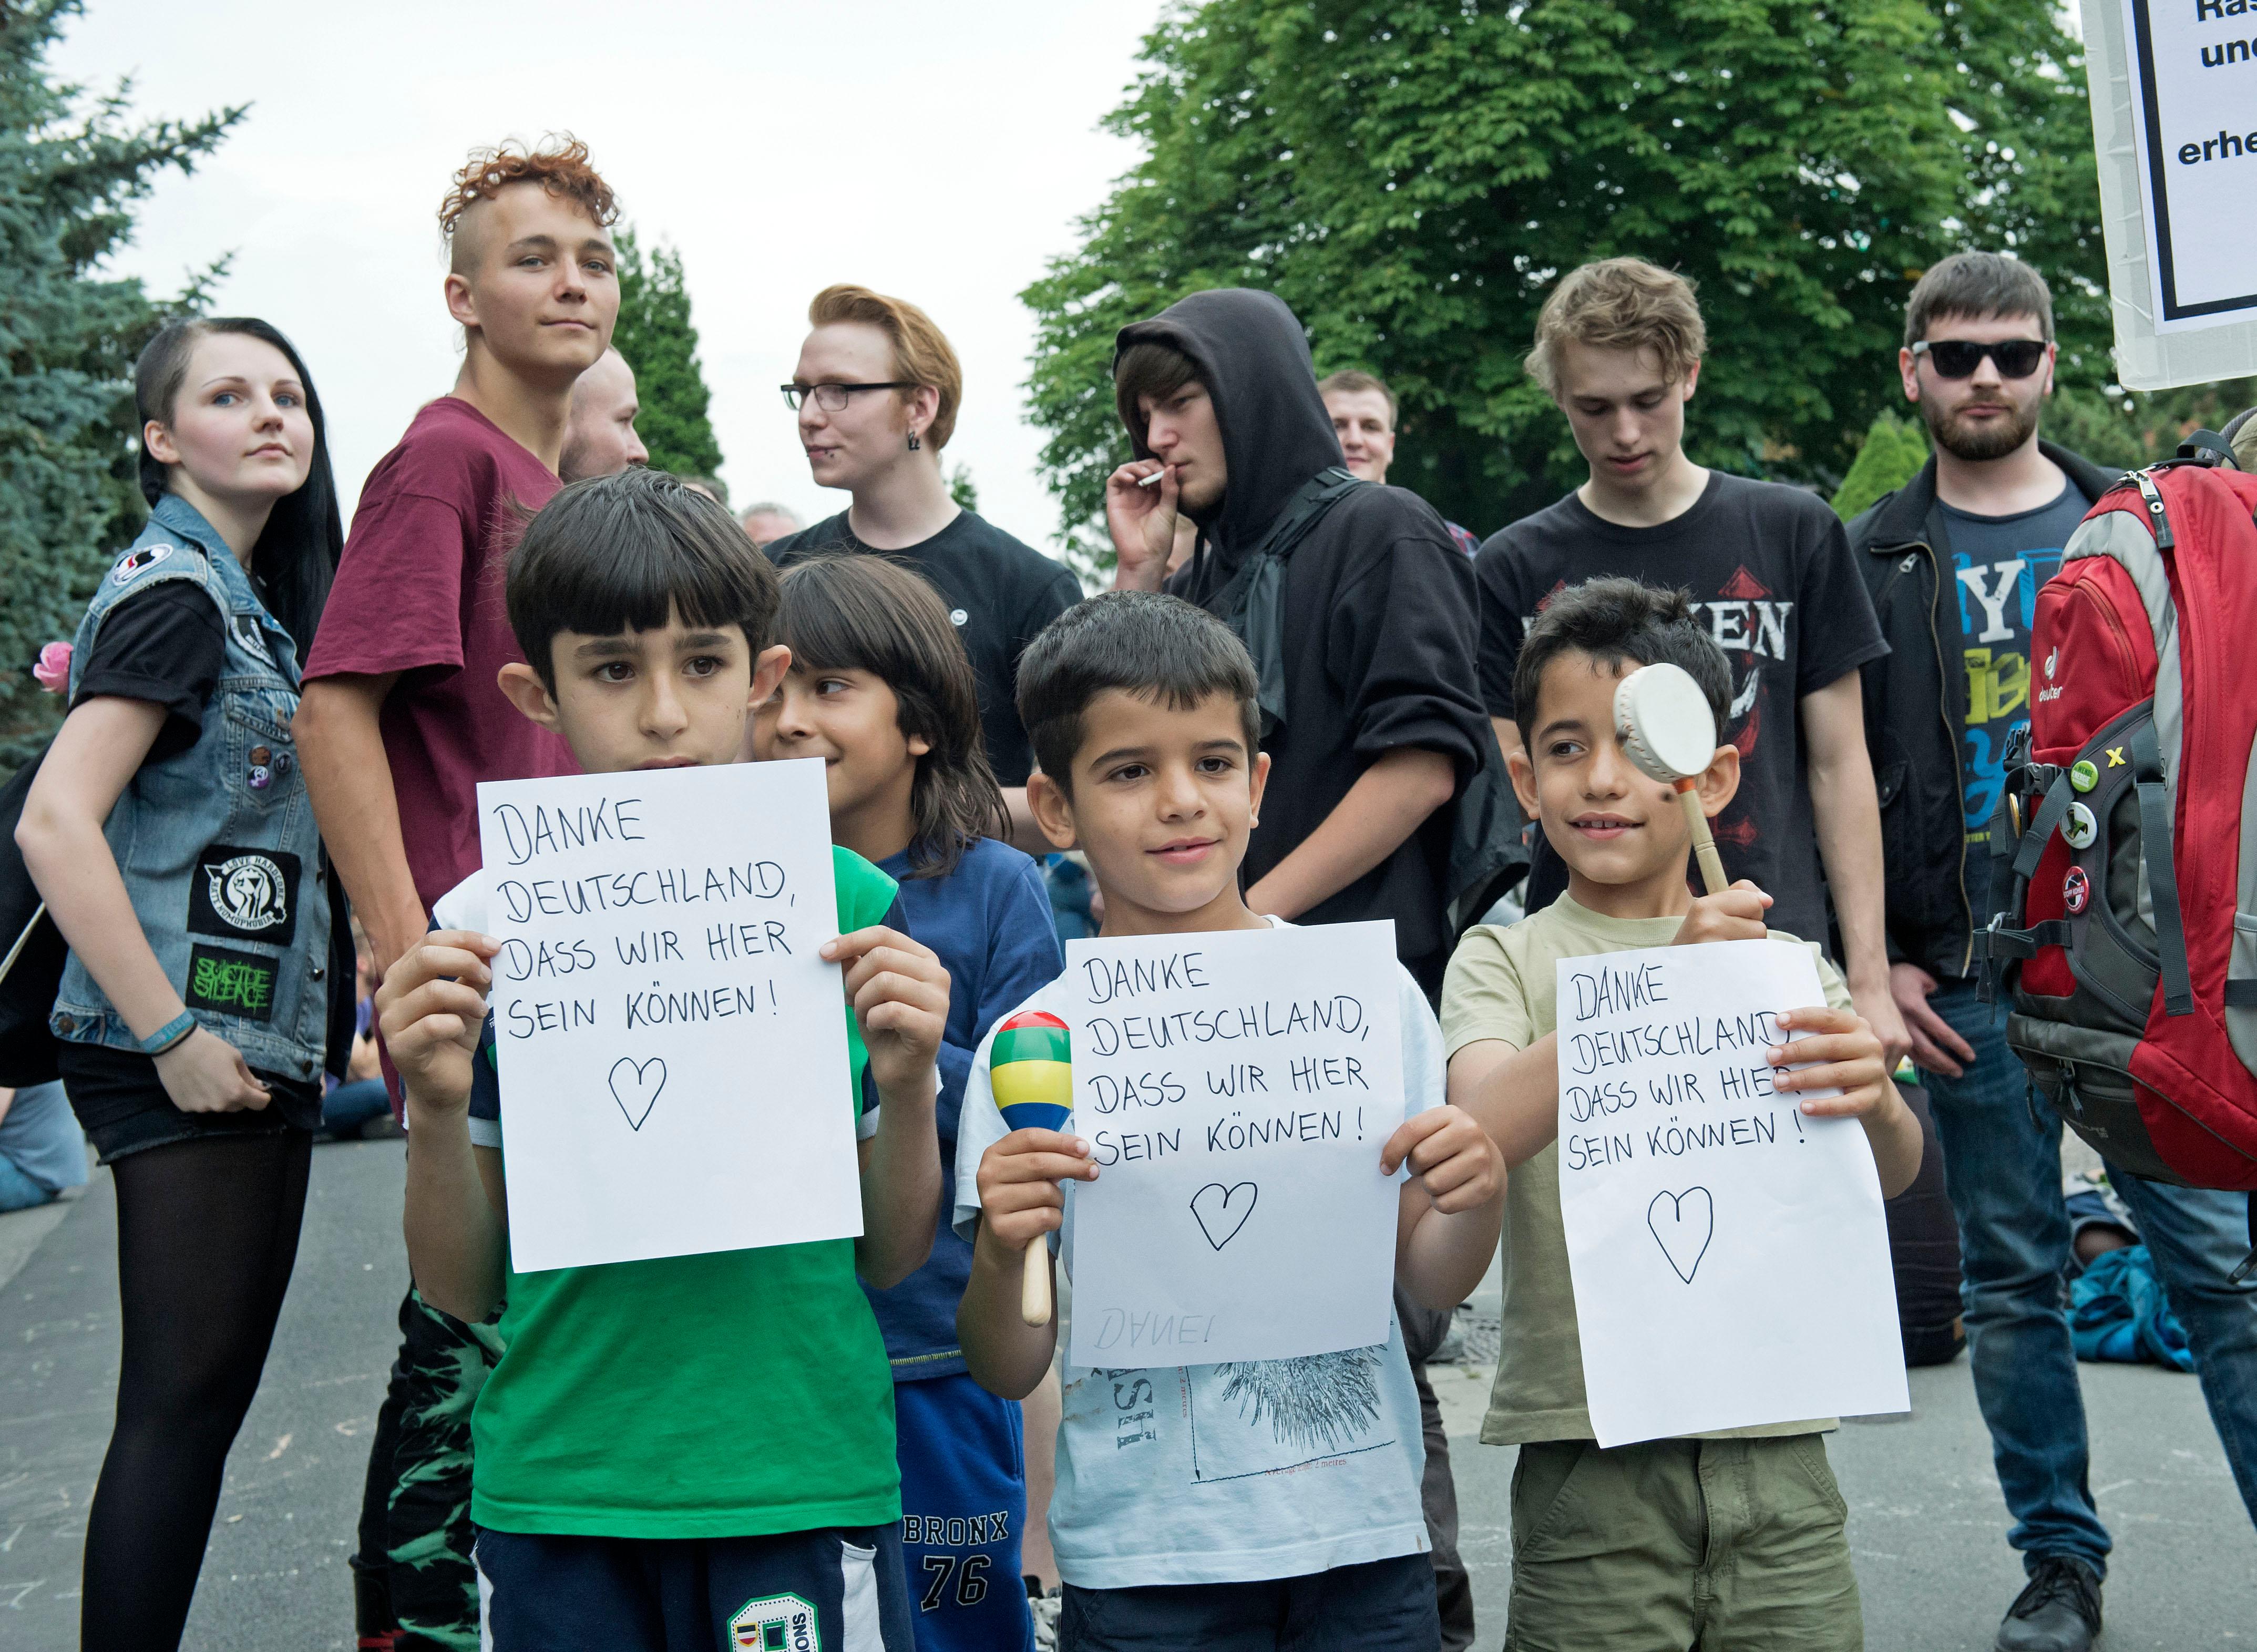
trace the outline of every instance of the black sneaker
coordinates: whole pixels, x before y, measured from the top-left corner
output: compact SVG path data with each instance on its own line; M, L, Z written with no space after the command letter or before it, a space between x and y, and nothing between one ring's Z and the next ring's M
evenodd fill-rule
M2035 1557L2029 1566L2029 1583L2009 1609L1995 1641L1996 1652L2088 1652L2095 1644L2102 1625L2101 1583L2098 1572L2084 1561L2064 1556Z

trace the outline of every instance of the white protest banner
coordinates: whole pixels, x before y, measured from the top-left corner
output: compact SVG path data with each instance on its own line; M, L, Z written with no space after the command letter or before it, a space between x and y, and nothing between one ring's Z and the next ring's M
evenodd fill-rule
M840 967L822 961L817 949L838 933L823 764L810 759L480 784L478 800L489 928L502 942L489 1002L496 1023L513 1266L528 1271L856 1236L862 1229Z
M1600 1446L1724 1429L1909 1408L1879 1180L1860 1123L1802 1116L1794 1092L1776 1092L1766 1052L1780 1041L1776 1014L1825 1001L1809 949L1772 940L1648 949L1558 961L1559 1185L1592 1426Z
M2081 0L2116 339L2117 378L2128 388L2154 390L2257 372L2257 215L2248 208L2257 180L2257 18L2250 0Z
M1375 1345L1389 1337L1397 1186L1378 1170L1380 1150L1404 1117L1398 971L1391 921L1073 942L1067 946L1074 1112L1069 1128L1092 1143L1100 1177L1073 1186L1072 1364L1109 1367L1192 1365L1291 1358Z

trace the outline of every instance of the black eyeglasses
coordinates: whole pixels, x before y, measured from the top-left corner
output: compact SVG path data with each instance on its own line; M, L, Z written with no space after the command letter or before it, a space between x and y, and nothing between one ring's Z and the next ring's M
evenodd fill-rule
M810 398L822 411L831 413L842 412L847 407L850 397L853 392L920 387L913 381L890 381L883 383L827 383L814 385L790 383L780 387L788 406L796 412Z
M2042 363L2048 345L2042 341L2023 339L1993 342L1957 340L1922 341L1911 347L1915 357L1925 353L1939 376L1947 379L1963 379L1972 376L1985 356L1992 357L2003 378L2023 379L2035 371Z

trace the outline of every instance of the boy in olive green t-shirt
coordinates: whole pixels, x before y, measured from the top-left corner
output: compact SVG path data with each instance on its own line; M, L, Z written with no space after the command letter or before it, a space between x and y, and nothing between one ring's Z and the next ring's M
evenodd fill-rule
M1509 1162L1502 1352L1482 1441L1520 1447L1512 1489L1513 1578L1507 1651L1645 1652L1695 1646L1794 1645L1801 1652L1847 1652L1863 1646L1862 1618L1843 1531L1844 1510L1821 1438L1834 1422L1819 1418L1600 1450L1588 1419L1558 1183L1554 964L1561 958L1670 944L1785 936L1763 924L1769 898L1747 881L1696 900L1687 886L1690 835L1672 792L1639 772L1617 744L1611 703L1619 678L1642 664L1674 663L1695 677L1721 726L1730 691L1729 665L1682 596L1617 577L1589 582L1556 597L1530 628L1516 666L1515 695L1524 751L1510 760L1518 794L1570 871L1567 894L1511 928L1477 927L1461 941L1447 973L1441 1010L1452 1100L1489 1129ZM1917 1124L1887 1079L1879 1041L1853 1011L1839 972L1818 958L1828 1005L1780 1013L1778 1025L1798 1034L1791 1058L1819 1063L1772 1079L1781 1091L1840 1087L1842 1095L1802 1103L1809 1116L1855 1116L1864 1124L1886 1194L1900 1192L1917 1173L1922 1147ZM1723 745L1698 784L1704 811L1713 817L1734 794L1739 752Z
M893 880L849 851L832 851L840 935L820 952L844 967L861 1164L863 1237L521 1274L510 1266L501 1126L481 1034L498 944L483 928L484 881L477 878L438 902L442 923L390 970L376 1000L386 1042L403 1080L411 1132L405 1227L416 1284L431 1304L475 1324L500 1306L504 1352L475 1408L472 1510L486 1646L505 1652L584 1647L635 1652L744 1646L911 1652L888 1361L857 1274L882 1288L903 1279L927 1258L942 1194L934 1106L949 978L935 956L895 927ZM749 710L773 693L789 665L789 650L767 646L780 598L776 575L725 510L670 476L640 469L569 485L534 519L509 563L508 614L531 665L504 666L500 687L525 716L563 734L587 773L738 761Z

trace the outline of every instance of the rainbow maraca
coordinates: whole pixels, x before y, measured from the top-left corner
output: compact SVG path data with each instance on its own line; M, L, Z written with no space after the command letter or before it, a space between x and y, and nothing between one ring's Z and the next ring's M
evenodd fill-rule
M990 1088L1007 1127L1064 1130L1072 1112L1071 1030L1059 1017L1030 1010L1007 1019L997 1029L990 1054ZM1022 1294L1022 1320L1030 1326L1045 1325L1051 1317L1048 1247L1040 1237L1028 1246Z

